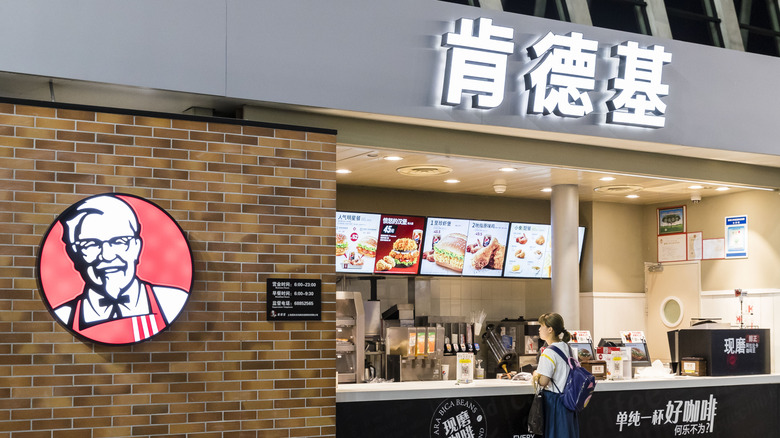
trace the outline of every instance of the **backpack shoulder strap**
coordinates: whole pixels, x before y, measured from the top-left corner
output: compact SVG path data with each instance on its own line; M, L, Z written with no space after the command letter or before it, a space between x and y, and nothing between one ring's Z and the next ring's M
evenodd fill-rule
M574 367L570 361L570 358L565 355L559 348L554 345L550 345L549 347L554 351L569 365L570 369L573 369Z

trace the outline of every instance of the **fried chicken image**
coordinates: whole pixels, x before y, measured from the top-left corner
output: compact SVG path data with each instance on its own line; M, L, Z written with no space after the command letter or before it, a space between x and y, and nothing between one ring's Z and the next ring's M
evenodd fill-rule
M472 260L472 265L475 270L479 270L485 267L489 264L496 249L500 246L497 239L493 238L489 245L477 251Z

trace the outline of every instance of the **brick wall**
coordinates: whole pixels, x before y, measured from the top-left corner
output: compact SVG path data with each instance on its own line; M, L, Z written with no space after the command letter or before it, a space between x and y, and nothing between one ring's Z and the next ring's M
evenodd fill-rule
M332 269L335 219L335 134L269 126L250 122L234 124L213 119L125 113L67 106L52 107L0 102L0 413L0 438L165 436L180 437L256 437L335 436L335 277ZM77 339L52 319L39 296L35 264L42 237L57 215L73 203L92 194L121 191L147 198L169 212L187 234L195 260L194 285L189 303L171 328L148 342L122 347L97 345ZM266 322L265 281L268 277L322 279L323 317L321 322Z

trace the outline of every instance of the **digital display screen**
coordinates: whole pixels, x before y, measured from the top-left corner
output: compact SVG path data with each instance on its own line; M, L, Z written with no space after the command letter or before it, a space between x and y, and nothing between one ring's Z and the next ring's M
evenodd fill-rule
M486 221L470 221L463 275L465 276L498 277L502 275L506 253L508 235L510 223L506 222Z
M510 227L504 271L504 277L515 278L551 278L552 262L551 226L546 224L512 223ZM585 228L578 227L578 246L579 256L581 259Z
M429 217L426 222L422 259L420 269L420 274L427 275L458 276L463 272L466 253L466 246L469 229L469 220L444 218L435 218Z
M421 246L424 236L425 218L416 216L382 215L380 221L379 236L377 244L376 257L374 272L378 274L399 274L414 275L418 273L421 253Z
M336 273L373 273L376 259L377 241L381 216L377 214L350 212L337 212L336 217Z

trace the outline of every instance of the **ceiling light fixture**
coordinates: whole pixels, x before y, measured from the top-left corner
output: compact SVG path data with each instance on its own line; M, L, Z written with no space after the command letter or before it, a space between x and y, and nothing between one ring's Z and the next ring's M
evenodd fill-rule
M626 198L635 199L635 198L639 198L639 195L633 194L629 194L631 195L626 195Z
M551 192L552 190L552 188L544 188L539 191L543 192Z
M455 179L448 179L444 181L444 182L448 184L456 184L460 182L459 180Z
M692 185L688 187L688 189L695 190L699 190L705 188L701 185Z
M386 156L385 155L384 160L391 161L398 161L403 160L403 157L397 156Z
M720 187L716 188L716 191L724 191L731 190L729 189L731 188L723 186L725 187Z
M615 177L607 176L608 177L604 177L600 178L600 181L606 181L604 182L613 181L616 179Z
M341 174L348 174L352 173L352 171L348 169L338 169L336 172L336 173Z
M503 167L499 169L499 171L504 172L514 172L518 170L517 168L513 167Z

